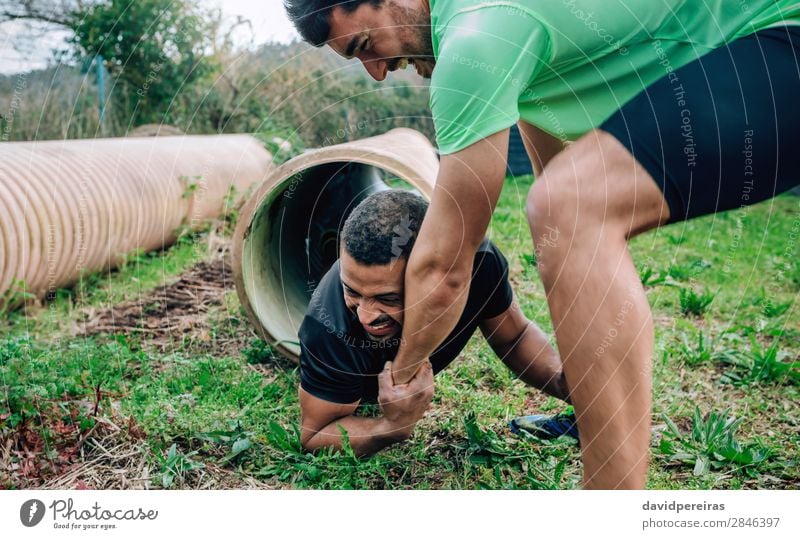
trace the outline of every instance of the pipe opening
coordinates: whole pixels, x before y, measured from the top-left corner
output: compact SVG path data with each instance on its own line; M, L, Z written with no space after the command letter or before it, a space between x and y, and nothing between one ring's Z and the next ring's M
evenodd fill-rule
M297 333L313 293L322 278L338 257L339 233L347 217L357 204L373 193L391 188L413 189L430 200L439 166L435 150L423 135L413 130L399 128L378 136L310 151L296 157L275 170L261 185L243 208L234 234L233 269L237 292L243 308L258 333L280 353L297 362L300 351Z
M305 169L285 179L269 193L254 214L242 253L242 274L248 298L255 314L266 331L280 345L296 355L300 353L296 334L314 289L333 263L338 259L339 233L348 215L363 199L376 192L388 189L387 180L395 185L396 176L383 169L372 165L351 162L347 163L326 163Z

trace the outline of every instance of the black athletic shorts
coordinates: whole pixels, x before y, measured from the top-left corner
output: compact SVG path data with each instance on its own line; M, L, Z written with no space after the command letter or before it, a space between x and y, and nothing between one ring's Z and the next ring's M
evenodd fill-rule
M774 197L800 183L800 26L787 26L766 29L729 43L666 75L623 106L600 127L619 140L651 175L662 190L671 212L670 223L749 205Z

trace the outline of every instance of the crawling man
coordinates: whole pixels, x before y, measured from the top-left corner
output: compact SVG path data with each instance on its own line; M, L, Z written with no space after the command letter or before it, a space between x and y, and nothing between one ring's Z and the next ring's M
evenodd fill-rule
M369 455L409 437L429 406L434 391L433 376L455 360L478 326L498 357L526 383L566 402L568 393L559 357L542 331L526 318L515 301L508 279L508 263L499 249L485 238L476 252L466 307L456 326L411 381L394 386L391 374L391 362L399 347L403 324L405 267L428 205L422 197L408 191L386 190L369 196L354 209L343 226L340 241L340 258L325 275L315 290L299 331L301 379L299 390L302 417L301 436L303 447L308 450L342 446L342 426L356 455ZM541 438L553 438L565 434L578 438L573 413L551 416L526 416L511 421L512 430L523 429ZM378 402L382 413L379 417L362 417L354 415L361 402Z

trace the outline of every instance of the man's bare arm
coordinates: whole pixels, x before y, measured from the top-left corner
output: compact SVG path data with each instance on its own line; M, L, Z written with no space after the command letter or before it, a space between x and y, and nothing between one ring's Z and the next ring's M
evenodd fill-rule
M411 379L419 365L425 361L455 326L464 309L470 284L474 255L484 237L504 183L509 131L504 130L478 142L461 151L442 158L438 177L431 203L410 256L405 275L405 314L402 341L394 363L393 375L396 383L403 383Z
M406 439L410 433L390 426L384 417L374 418L352 416L359 402L351 404L336 404L317 398L300 387L299 391L302 417L301 430L301 443L306 450L314 451L327 447L342 448L342 436L340 426L347 431L350 444L356 454L360 456L371 455L392 444Z
M532 165L533 170L535 177L540 177L544 168L551 159L566 147L566 143L535 126L521 120L517 123L522 140Z
M386 366L379 377L379 403L383 411L383 416L375 418L357 417L353 415L359 403L341 404L329 402L314 396L299 387L301 411L301 443L306 450L313 451L327 447L341 449L343 442L341 427L346 431L351 447L357 456L369 456L393 444L408 439L413 432L414 427L429 405L433 394L433 385L432 370L429 363L407 384L395 387L391 382L391 363L387 362Z
M527 319L515 300L505 312L496 317L485 320L480 324L481 331L497 355L523 382L559 399L568 401L568 391L560 357L550 344L547 335L533 322Z

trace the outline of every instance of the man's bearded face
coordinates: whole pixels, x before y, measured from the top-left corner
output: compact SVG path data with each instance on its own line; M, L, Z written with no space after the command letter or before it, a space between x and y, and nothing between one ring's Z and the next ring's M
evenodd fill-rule
M401 259L385 265L367 265L359 263L345 249L341 249L340 264L340 272L345 303L350 310L357 316L366 336L372 340L384 342L397 338L401 335L404 316L404 278L407 260Z
M331 31L328 43L337 53L347 58L358 58L372 77L380 82L385 79L388 72L413 65L421 77L430 78L435 65L431 42L430 14L423 9L401 5L395 0L387 0L377 7L368 2L361 4L352 12L347 12L339 6L332 10L330 21Z

